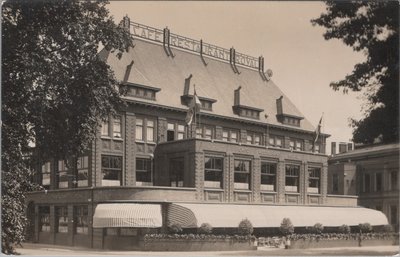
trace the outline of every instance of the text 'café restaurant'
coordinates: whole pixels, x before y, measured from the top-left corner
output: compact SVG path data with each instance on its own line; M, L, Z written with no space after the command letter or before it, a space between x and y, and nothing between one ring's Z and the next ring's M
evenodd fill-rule
M99 127L98 136L87 155L81 157L76 175L67 170L63 160L52 160L44 163L36 179L48 190L30 193L27 201L30 224L29 235L34 242L103 248L132 248L147 233L165 232L170 225L178 224L185 228L197 228L203 223L209 223L215 228L235 228L244 217L252 222L256 233L262 229L279 227L283 218L290 218L295 227L313 226L317 221L325 226L357 225L368 221L372 225L387 225L387 219L380 211L357 207L357 198L350 196L327 195L327 157L325 153L326 135L321 133L316 140L315 128L271 80L272 72L264 72L264 57L255 58L236 52L234 48L226 49L170 33L168 29L160 30L132 22L126 16L121 24L133 34L134 46L120 58L103 49L98 55L113 68L117 78L128 92L124 99L128 105L115 116L111 117ZM193 106L194 101L200 106L198 111Z

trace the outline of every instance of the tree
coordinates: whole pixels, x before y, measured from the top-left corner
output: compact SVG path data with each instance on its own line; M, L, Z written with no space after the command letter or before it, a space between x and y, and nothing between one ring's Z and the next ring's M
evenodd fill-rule
M29 143L34 141L36 158L43 160L52 157L66 160L69 168L76 170L77 157L89 149L101 121L122 106L118 84L110 68L98 55L98 50L101 45L119 56L133 45L131 35L122 27L115 25L106 8L107 1L72 1L68 0L40 1L10 0L2 4L2 54L3 58L2 75L2 229L2 253L14 253L13 244L22 242L24 238L23 232L25 221L24 209L25 193L32 189L29 177L28 163L24 162L24 155L31 151Z
M281 233L286 236L287 235L293 234L294 232L294 227L290 219L288 218L284 218L281 223L280 228Z
M357 91L363 90L366 98L364 119L358 120L352 120L351 125L353 129L353 141L360 143L373 143L379 141L386 142L397 142L399 138L399 51L399 5L397 1L387 1L326 1L326 12L318 18L311 21L313 25L319 25L326 28L324 39L340 39L347 45L352 47L354 51L362 51L366 57L365 61L355 65L353 71L342 80L336 82L332 82L330 86L336 91L342 89L345 94L348 90Z
M253 227L251 222L246 218L241 221L238 226L238 231L240 235L251 235L253 232Z

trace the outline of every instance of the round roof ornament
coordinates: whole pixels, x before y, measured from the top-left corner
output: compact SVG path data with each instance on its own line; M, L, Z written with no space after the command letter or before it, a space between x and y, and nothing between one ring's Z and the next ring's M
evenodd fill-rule
M273 75L273 73L271 69L267 69L267 71L266 72L269 77L272 77Z

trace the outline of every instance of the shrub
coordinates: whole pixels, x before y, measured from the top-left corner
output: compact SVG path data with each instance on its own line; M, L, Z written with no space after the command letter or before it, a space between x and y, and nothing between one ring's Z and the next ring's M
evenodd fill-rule
M182 232L182 228L180 224L173 224L169 226L169 229L170 233L174 234Z
M345 224L343 224L343 225L339 227L339 229L340 233L349 234L350 232L351 231L349 226Z
M372 231L372 227L370 223L360 223L359 225L359 229L363 232L370 232Z
M385 224L382 228L382 231L385 232L393 232L394 230L392 225L388 224L386 226Z
M199 229L199 233L204 234L210 234L212 233L213 227L208 223L205 223L201 224L201 225Z
M238 226L239 234L242 235L251 235L253 232L253 227L250 221L246 218L240 222Z
M280 230L283 235L287 235L295 233L294 232L294 227L290 219L288 218L284 218L281 223L280 228Z
M324 229L323 225L320 223L316 223L313 227L313 232L317 234L321 234Z

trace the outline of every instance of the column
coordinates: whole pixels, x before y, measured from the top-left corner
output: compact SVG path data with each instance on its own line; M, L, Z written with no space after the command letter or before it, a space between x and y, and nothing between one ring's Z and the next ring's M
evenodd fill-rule
M282 159L280 158L277 164L277 182L278 180L277 187L277 196L276 201L279 203L285 203L285 162L283 158Z
M197 194L196 198L199 202L204 200L204 154L201 152L196 152L194 153L190 153L189 156L189 161L190 163L194 163L194 166L192 170L194 170L195 178L195 182L196 194Z
M135 156L135 146L136 148L135 141L135 115L132 113L126 113L125 120L125 175L125 185L128 186L134 186L135 184L135 163L136 165Z
M261 159L258 157L253 159L252 172L251 185L252 197L252 201L255 202L260 202L260 194L261 174Z
M74 207L72 204L68 204L70 205L67 205L68 213L68 245L73 246L74 244L74 234L75 222L76 222L74 219Z
M327 194L328 178L328 167L327 163L324 163L321 172L321 191L322 203L326 203Z

